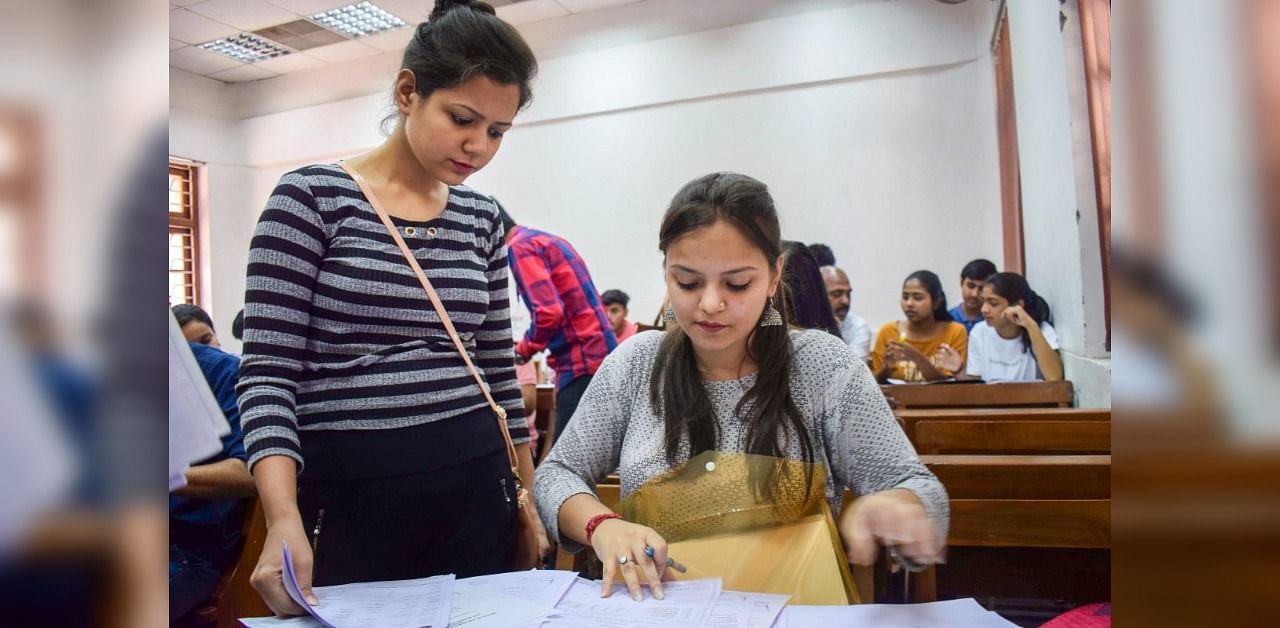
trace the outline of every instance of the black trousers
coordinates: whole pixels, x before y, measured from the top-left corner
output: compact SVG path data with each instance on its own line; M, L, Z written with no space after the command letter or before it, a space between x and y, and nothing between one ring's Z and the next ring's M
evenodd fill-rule
M319 471L320 479L299 482L298 500L303 523L314 551L313 585L322 586L368 581L419 578L451 573L464 577L509 571L513 561L517 515L514 483L505 447L440 468L380 477L341 478ZM382 454L390 459L404 455L425 456L440 452L418 451L412 455L403 450L416 443L432 450L450 446L449 442L431 439L425 444L418 433L405 434L406 428L353 435L354 439L369 438L385 440ZM367 464L381 470L403 467L405 463L372 460ZM308 461L303 477L315 470L304 438L304 454ZM345 475L365 475L351 472L351 459L340 457L347 467ZM501 443L495 422L488 424L488 430ZM424 430L440 436L438 426ZM491 411L481 420L494 422ZM372 445L361 443L357 449Z
M563 433L566 426L576 409L593 376L588 374L574 379L556 392L556 431L557 439Z

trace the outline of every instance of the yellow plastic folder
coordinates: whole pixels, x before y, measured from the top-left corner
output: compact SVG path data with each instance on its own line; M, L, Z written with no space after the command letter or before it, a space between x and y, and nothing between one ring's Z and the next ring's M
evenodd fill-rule
M688 567L686 575L668 571L679 580L720 576L725 590L789 594L793 605L841 605L860 602L825 493L825 468L821 465L743 453L703 452L686 463L650 480L622 501L617 509L626 519L654 528L669 543L669 554Z

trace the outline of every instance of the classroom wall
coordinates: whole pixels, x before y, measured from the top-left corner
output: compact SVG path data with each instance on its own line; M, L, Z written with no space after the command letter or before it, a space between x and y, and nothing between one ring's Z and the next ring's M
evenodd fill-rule
M939 272L954 300L959 268L972 257L1000 258L1000 224L993 81L987 46L992 20L990 3L972 2L955 6L922 0L869 4L757 22L543 61L533 106L521 115L496 160L468 183L501 199L519 221L568 237L588 261L599 289L622 288L632 295L633 318L647 321L656 313L663 293L656 229L667 202L684 181L715 170L738 170L769 183L782 215L785 237L831 244L854 285L854 309L875 326L898 316L897 296L902 277L921 267ZM356 154L381 142L377 124L387 109L387 94L379 93L237 121L240 133L188 129L184 126L221 125L214 116L176 115L171 122L189 157L211 161L210 189L218 178L244 187L234 192L215 192L208 202L211 235L241 241L217 243L211 299L219 325L241 307L244 256L253 222L279 174L298 165ZM234 150L226 137L243 141L241 160L224 163L200 155ZM396 67L391 58L386 65L388 85Z
M1067 378L1074 381L1081 407L1110 407L1110 357L1106 348L1105 307L1096 203L1094 199L1087 112L1083 100L1083 80L1067 63L1068 55L1079 55L1079 31L1059 31L1059 7L1056 3L1009 2L1008 9L1015 106L1017 120L1027 279L1052 306Z

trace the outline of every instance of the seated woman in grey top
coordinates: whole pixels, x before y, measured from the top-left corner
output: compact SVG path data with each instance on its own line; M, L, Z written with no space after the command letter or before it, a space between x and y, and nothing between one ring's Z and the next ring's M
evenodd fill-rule
M765 184L743 175L720 172L691 181L677 193L663 219L659 240L670 302L668 331L648 331L619 346L603 363L564 432L536 474L534 493L548 532L572 552L588 544L604 559L604 595L619 577L627 583L633 598L642 599L641 584L648 584L656 598L662 598L661 580L666 563L666 541L654 529L614 517L593 493L594 486L617 469L623 498L649 480L707 450L741 452L825 464L828 496L848 558L857 565L874 563L878 543L892 544L915 562L931 563L940 551L948 523L947 494L938 480L919 460L865 364L836 336L817 330L792 331L785 324L779 290L782 255L778 215ZM841 497L846 487L862 497L840 513Z

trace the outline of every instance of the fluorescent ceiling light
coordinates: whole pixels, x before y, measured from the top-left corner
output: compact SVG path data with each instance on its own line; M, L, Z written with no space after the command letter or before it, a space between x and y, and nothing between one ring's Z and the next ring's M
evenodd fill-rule
M406 22L370 2L365 1L313 15L312 20L332 30L357 38L406 26Z
M237 35L200 44L200 48L247 63L252 63L289 54L293 51L265 39L249 33L242 33Z

